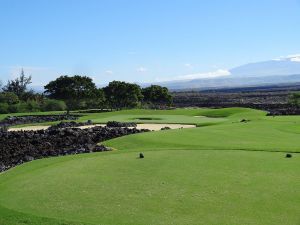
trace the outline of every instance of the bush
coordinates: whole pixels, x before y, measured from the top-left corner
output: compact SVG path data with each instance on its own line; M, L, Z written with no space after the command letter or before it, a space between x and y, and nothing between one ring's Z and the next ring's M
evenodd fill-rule
M29 101L25 102L21 102L18 106L18 112L36 112L41 111L40 105L35 101Z
M0 103L0 112L1 114L5 114L9 113L8 107L10 106L6 103Z
M46 99L41 103L37 102L39 101L31 100L25 102L23 101L17 104L9 104L6 102L0 102L0 113L4 114L9 113L16 113L21 112L19 113L30 112L49 111L62 111L66 110L66 105L63 101L51 99Z
M2 92L4 93L0 93L0 103L6 103L10 105L13 104L15 104L19 103L19 99L17 95L11 92Z
M42 107L42 111L63 111L67 109L66 105L64 101L51 99L47 99L43 102Z
M14 105L9 105L8 108L9 113L15 113L19 112L19 104L12 104Z
M25 102L21 102L17 105L17 109L19 113L27 112L26 102L25 104Z
M36 101L32 100L28 101L26 103L26 109L27 109L26 111L32 112L36 112L41 111L41 107L40 106Z

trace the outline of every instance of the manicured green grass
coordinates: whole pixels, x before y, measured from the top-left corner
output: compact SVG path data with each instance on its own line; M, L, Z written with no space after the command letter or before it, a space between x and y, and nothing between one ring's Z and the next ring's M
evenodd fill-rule
M83 116L78 119L78 121L83 122L91 120L95 123L105 123L109 121L122 121L126 122L147 123L177 123L188 124L205 125L209 125L218 123L226 121L227 113L228 109L221 110L221 112L224 111L224 117L214 118L210 117L202 116L202 114L206 114L212 110L206 109L178 109L176 110L129 110L117 111L105 113L90 113L78 114ZM51 125L59 122L43 122L45 123L26 124L18 125L13 127L22 127L36 125ZM33 115L47 115L63 113L63 112L42 112L37 113L33 113ZM19 113L17 114L9 114L11 115L29 115L25 113ZM2 114L0 117L5 118L8 114ZM250 110L244 109L238 110L247 112ZM236 110L235 108L231 110Z
M91 120L95 123L103 123L114 120L121 121L143 123L171 123L194 124L200 125L213 124L228 121L228 118L239 118L239 116L246 116L250 118L265 115L265 112L243 108L227 108L223 109L187 109L165 110L146 110L140 109L128 110L116 111L104 113L84 113L78 115L82 115L78 121L84 121ZM35 113L32 113L32 115L47 115L65 113L63 112L39 112ZM27 113L19 113L15 114L0 114L0 120L10 115L20 116L23 115L30 115ZM47 123L40 123L36 125L50 125L54 122L49 122ZM152 117L152 120L147 119Z
M127 136L107 141L106 145L113 147L117 150L111 152L52 158L34 161L17 167L0 175L0 224L10 225L23 224L86 224L121 225L227 225L254 224L275 225L279 224L294 225L300 224L300 155L295 152L300 152L300 117L266 117L264 112L248 109L233 108L216 110L206 109L185 109L164 111L134 110L94 114L88 114L79 120L90 119L103 122L110 120L134 121L138 118L155 118L140 121L148 123L192 123L200 126L196 128L160 131ZM285 158L286 152L294 152L292 158ZM145 159L137 159L140 152L144 153ZM251 120L246 123L239 122L243 119Z
M299 135L300 127L300 123L287 122L283 123L273 123L265 121L252 121L254 122L244 123L237 122L198 128L166 131L150 133L125 137L108 141L105 144L120 150L125 150L129 149L134 150L166 150L171 149L182 150L180 149L206 150L210 149L217 150L249 150L295 152L300 152L300 140Z

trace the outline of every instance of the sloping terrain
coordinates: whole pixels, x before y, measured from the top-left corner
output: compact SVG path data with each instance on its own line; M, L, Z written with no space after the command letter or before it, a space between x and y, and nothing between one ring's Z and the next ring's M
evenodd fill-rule
M116 149L111 152L89 154L43 159L21 165L0 175L0 224L94 224L167 225L172 224L185 225L214 224L218 225L237 224L280 224L295 225L300 223L300 184L299 173L300 117L296 116L265 117L266 112L240 108L230 108L217 110L207 109L157 110L132 110L108 113L89 114L79 120L91 119L103 122L118 118L119 121L136 121L136 118L161 118L157 120L146 120L155 123L187 123L197 124L198 128L170 130L131 135L107 141L103 144ZM140 151L145 155L144 159L138 159ZM292 153L293 158L286 158L286 153Z

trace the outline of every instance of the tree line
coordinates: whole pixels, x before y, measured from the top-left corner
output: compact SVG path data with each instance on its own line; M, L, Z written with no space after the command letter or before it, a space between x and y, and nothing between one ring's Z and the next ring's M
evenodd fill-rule
M152 85L148 87L142 88L137 84L120 81L113 81L103 88L98 88L90 77L77 75L71 76L61 76L44 86L45 93L37 93L27 87L31 84L32 76L26 76L22 69L20 76L13 80L9 80L6 85L0 88L0 113L30 112L39 111L57 111L68 110L91 109L102 109L117 110L135 108L151 108L162 109L172 106L172 96L167 88L156 85Z
M111 81L106 87L98 88L90 77L76 75L74 76L62 76L53 81L49 82L45 87L45 93L49 98L62 100L66 103L68 110L73 110L81 108L90 108L118 110L138 107L159 108L163 108L171 106L172 102L172 97L167 88L156 85L151 85L150 87L142 88L139 85L122 81Z

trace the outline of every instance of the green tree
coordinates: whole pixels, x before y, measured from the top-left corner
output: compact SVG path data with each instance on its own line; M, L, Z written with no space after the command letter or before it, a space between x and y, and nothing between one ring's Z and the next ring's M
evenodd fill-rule
M103 89L105 94L106 99L108 104L112 109L116 109L119 110L123 108L131 108L135 107L139 105L143 97L140 86L136 84L129 83L118 81L111 81L108 86Z
M157 107L161 107L165 105L171 106L173 98L169 92L168 88L157 85L152 85L148 87L142 89L142 93L144 97L144 102L153 104Z
M84 76L74 75L76 76L61 76L55 80L48 83L45 87L45 94L54 99L63 100L66 102L68 112L71 110L78 109L81 102L88 99L94 99L96 95L97 91L96 85L90 77Z
M32 77L30 76L27 77L25 74L23 69L22 68L20 76L18 77L14 80L9 80L6 86L4 86L3 91L6 92L10 92L14 93L20 98L22 98L22 94L23 96L25 92L26 93L28 85L32 83L31 81Z
M95 91L95 95L93 99L87 99L86 102L86 107L92 109L92 108L95 109L103 109L105 106L106 102L105 93L104 95L104 90L101 88L100 88Z

